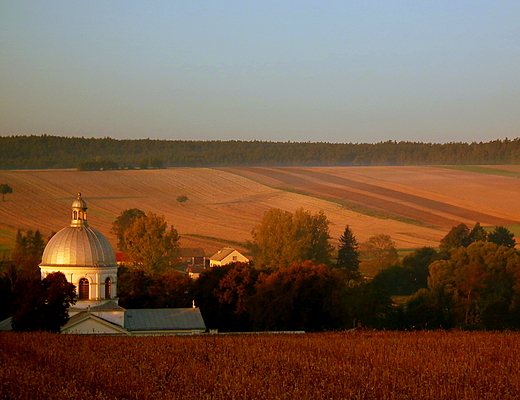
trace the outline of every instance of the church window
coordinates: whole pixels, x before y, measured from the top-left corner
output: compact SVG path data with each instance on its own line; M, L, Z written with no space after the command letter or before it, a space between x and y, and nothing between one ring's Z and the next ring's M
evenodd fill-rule
M112 291L111 285L111 281L110 277L107 277L105 281L105 299L110 299L111 297L111 289Z
M76 220L78 219L78 213L77 211L73 211L73 219Z
M79 282L79 299L81 300L85 300L89 299L89 283L88 279L85 278L81 278Z

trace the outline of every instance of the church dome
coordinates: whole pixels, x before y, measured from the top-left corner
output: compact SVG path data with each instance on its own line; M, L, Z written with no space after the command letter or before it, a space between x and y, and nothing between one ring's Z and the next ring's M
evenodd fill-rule
M41 266L52 267L50 266L93 267L98 267L117 266L114 251L107 239L99 232L88 225L87 220L87 205L78 192L78 196L72 205L72 218L70 226L62 229L51 238L45 248L42 258Z

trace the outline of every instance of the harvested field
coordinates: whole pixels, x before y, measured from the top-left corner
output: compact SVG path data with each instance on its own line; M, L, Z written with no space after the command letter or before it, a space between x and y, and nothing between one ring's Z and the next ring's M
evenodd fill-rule
M488 399L518 399L520 394L518 333L464 332L384 332L359 331L341 333L295 334L212 335L163 337L107 337L63 335L44 333L0 333L0 356L3 366L0 370L0 397L7 399L292 399L457 399L461 400Z
M319 168L181 168L158 170L79 172L74 170L0 171L0 182L9 184L14 190L0 205L0 244L9 245L17 229L39 229L46 235L68 225L71 202L79 190L88 204L91 225L107 236L114 245L116 241L109 229L113 221L124 209L135 208L163 215L182 234L182 247L203 247L209 256L224 245L231 244L239 248L249 239L252 228L258 224L265 211L274 206L292 212L301 207L314 212L323 210L331 222L331 235L336 242L348 223L360 243L375 234L384 233L391 236L399 248L405 249L436 245L451 227L461 222L471 225L478 221L483 225L510 225L520 223L520 207L517 200L520 196L520 182L517 178L430 167L324 167ZM175 200L180 195L186 195L189 200L182 204ZM11 232L11 239L6 233Z

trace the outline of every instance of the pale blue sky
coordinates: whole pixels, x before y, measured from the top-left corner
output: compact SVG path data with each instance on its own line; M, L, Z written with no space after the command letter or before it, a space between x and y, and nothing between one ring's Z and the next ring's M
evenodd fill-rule
M335 142L422 141L426 142L481 141L520 137L520 1L510 1L242 1L40 1L0 0L0 135L49 135L94 137L214 140L322 141Z

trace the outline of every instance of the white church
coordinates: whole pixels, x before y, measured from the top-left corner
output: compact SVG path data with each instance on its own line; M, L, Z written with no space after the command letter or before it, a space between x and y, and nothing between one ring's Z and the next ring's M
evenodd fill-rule
M161 309L140 309L126 310L118 305L117 295L117 272L118 268L114 251L107 239L98 231L90 227L87 221L87 205L79 193L72 205L71 225L62 229L51 238L45 248L40 266L42 279L52 272L62 272L70 283L76 285L77 303L69 309L70 319L60 332L68 334L168 335L173 334L196 334L205 332L206 328L199 308ZM0 330L10 326L10 319L0 323Z

